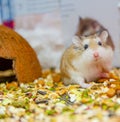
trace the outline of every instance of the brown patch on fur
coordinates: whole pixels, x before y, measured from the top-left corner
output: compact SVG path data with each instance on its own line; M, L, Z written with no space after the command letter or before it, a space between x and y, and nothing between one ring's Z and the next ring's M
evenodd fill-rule
M79 57L76 55L74 54L79 52L79 54L77 55L81 55L82 51L81 50L77 51L76 52L73 45L71 46L68 48L67 48L62 57L61 62L60 69L62 72L61 73L62 77L70 79L69 78L71 77L67 74L69 74L67 69L71 70L70 71L74 70L72 71L77 71L77 69L73 66L71 61L73 61L73 59Z
M85 34L85 33L89 31L89 34L87 35L86 36L92 35L96 33L99 35L103 30L109 31L104 27L97 21L91 18L83 18L85 19L80 18L77 31L75 34L75 35L80 36L85 36ZM112 39L109 33L108 37L107 42L106 41L107 45L111 46L114 51L115 47ZM96 32L95 27L99 27L99 30L97 31Z

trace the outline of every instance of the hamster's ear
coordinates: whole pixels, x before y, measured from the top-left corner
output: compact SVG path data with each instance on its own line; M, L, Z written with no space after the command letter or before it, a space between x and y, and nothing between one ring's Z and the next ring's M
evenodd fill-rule
M108 37L108 32L107 31L103 31L100 35L100 37L101 41L107 42L106 41Z
M79 16L79 23L83 23L83 18Z
M72 40L72 42L74 45L74 46L78 47L82 44L82 40L77 36L74 36Z
M79 21L82 21L83 20L82 17L79 16Z

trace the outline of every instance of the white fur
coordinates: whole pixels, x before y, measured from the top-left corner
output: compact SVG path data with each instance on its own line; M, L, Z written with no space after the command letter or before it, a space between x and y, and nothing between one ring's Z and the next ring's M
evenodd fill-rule
M77 47L81 45L82 43L80 42L82 42L78 36L74 36L72 40L72 43Z
M71 78L75 83L79 84L83 87L89 87L89 84L86 84L85 81L86 79L89 83L89 81L95 80L95 79L100 77L103 72L103 69L107 71L105 72L109 71L112 66L112 62L113 52L111 48L107 48L107 49L103 47L99 46L98 47L96 50L88 49L87 50L83 52L84 53L77 58L79 59L74 59L72 63L73 65L77 70L76 72L70 71L69 72L72 78ZM94 51L97 51L99 53L100 57L101 58L96 61L93 56Z
M113 52L111 47L107 46L108 47L102 47L104 46L97 45L97 43L103 41L105 42L108 36L108 33L105 31L104 30L100 36L101 37L95 37L95 38L91 40L87 38L84 38L84 40L80 40L78 37L74 37L73 42L73 44L79 47L81 43L82 47L83 46L86 44L90 45L90 41L96 42L96 48L89 47L85 50L82 53L72 60L72 64L76 70L68 70L69 74L69 77L70 75L71 79L65 79L65 84L76 83L82 85L80 86L86 88L90 86L90 84L84 82L86 81L88 82L93 81L100 77L105 75L107 71L108 72L111 69L112 65ZM95 52L97 52L99 56L98 58L95 58L94 55Z
M96 37L96 42L101 42L101 39L98 37Z
M83 45L88 44L89 45L90 40L89 39L85 39L83 42Z

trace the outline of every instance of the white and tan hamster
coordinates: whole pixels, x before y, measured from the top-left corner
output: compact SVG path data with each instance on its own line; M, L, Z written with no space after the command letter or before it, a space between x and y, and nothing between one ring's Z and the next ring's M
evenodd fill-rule
M104 30L106 30L108 33L108 37L106 43L111 46L114 51L115 47L112 39L107 29L101 24L96 20L91 18L85 17L87 18L81 18L80 16L78 26L76 34L78 36L87 36L97 33L98 35Z
M102 77L106 77L106 75L112 67L113 50L112 50L111 46L107 45L106 42L108 36L108 32L107 31L103 31L100 35L101 36L94 35L86 37L82 37L80 38L77 36L74 37L72 41L73 43L70 47L66 49L62 57L61 62L60 68L63 81L66 85L73 84L78 84L82 87L85 88L90 87L90 84L88 82L94 81Z

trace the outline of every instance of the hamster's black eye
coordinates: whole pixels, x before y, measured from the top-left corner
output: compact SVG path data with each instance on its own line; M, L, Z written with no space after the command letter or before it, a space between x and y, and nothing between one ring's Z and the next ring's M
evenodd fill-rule
M98 42L98 45L102 46L102 43L100 42Z
M89 47L88 44L85 44L84 47L85 50Z

